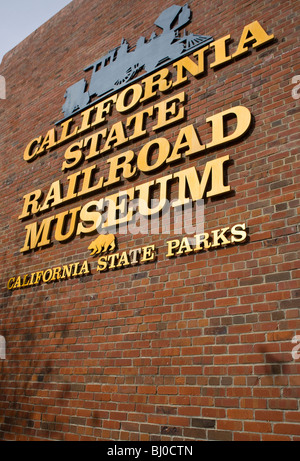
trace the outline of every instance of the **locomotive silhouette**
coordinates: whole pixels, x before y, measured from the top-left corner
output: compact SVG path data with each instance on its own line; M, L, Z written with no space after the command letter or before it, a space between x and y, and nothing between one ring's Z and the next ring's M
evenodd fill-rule
M140 71L144 70L146 75L158 68L171 62L193 50L201 47L213 40L212 36L197 35L184 31L182 38L178 32L191 20L191 11L187 4L183 6L174 5L163 11L154 24L162 29L162 33L158 36L153 32L148 42L144 37L140 37L135 46L131 48L126 40L122 39L121 45L112 50L106 55L83 70L89 72L92 68L92 72L89 87L86 80L82 79L67 89L64 96L66 100L62 110L66 118L87 106L95 96L100 98L122 88L137 75Z

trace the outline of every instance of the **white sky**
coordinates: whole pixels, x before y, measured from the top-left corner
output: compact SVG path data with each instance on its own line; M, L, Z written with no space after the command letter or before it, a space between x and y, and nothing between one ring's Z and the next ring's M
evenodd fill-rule
M4 55L22 41L29 35L68 4L71 3L71 0L0 0L0 64Z

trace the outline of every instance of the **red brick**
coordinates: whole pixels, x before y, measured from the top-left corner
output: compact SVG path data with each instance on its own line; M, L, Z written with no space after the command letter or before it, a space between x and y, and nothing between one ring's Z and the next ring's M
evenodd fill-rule
M228 409L227 411L227 415L229 419L243 420L254 419L254 414L253 410L237 409Z
M267 423L264 423L256 421L251 422L247 421L245 421L244 426L245 431L261 433L270 432L272 431L272 427L271 424Z
M274 432L278 434L298 435L300 435L300 428L299 424L282 423L278 423L274 425Z

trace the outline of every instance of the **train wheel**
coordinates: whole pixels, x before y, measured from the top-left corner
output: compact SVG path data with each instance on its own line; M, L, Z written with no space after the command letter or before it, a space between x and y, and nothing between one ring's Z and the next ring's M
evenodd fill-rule
M139 64L135 64L135 65L130 67L126 70L125 75L123 78L117 80L114 84L115 86L119 86L122 85L132 79L137 74L140 69L140 65Z

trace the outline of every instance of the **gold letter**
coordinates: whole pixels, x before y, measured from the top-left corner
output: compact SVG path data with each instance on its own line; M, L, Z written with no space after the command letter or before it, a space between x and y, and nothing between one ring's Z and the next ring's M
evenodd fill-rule
M240 41L236 52L231 56L234 58L243 54L247 52L250 44L254 41L252 45L254 48L263 45L274 39L274 35L268 35L259 23L258 21L255 21L250 24L244 27ZM249 46L245 46L248 44Z
M27 232L25 242L23 247L19 252L23 252L34 249L37 247L42 247L48 245L50 242L49 235L51 222L55 219L55 215L47 218L43 220L38 231L38 223L36 222L30 224L26 226Z
M80 141L75 143L68 147L64 155L66 160L71 160L71 162L64 161L62 167L62 171L65 171L66 169L70 169L76 166L82 159L83 158L83 154L81 150L83 146L83 140Z
M115 123L112 127L109 133L105 144L103 150L102 148L101 153L106 152L110 150L114 147L120 146L121 145L128 141L128 138L126 137L124 127L122 121Z
M119 253L115 253L117 254L113 254L108 256L108 260L110 263L109 269L115 269L116 265L116 258L118 261L119 255Z
M142 86L138 84L135 84L131 86L122 91L119 95L116 104L116 110L121 113L128 111L134 108L139 102L143 91ZM126 101L130 92L132 92L132 99L130 103L129 104L125 105L125 101Z
M44 211L52 207L54 207L61 203L62 203L63 200L61 194L61 185L59 180L58 180L51 184L49 191L45 200L43 204L40 208L39 211ZM50 203L53 201L52 205Z
M145 85L144 95L142 99L139 101L143 102L156 96L158 90L162 92L166 91L172 87L172 82L168 82L167 79L169 77L170 73L168 69L167 68L163 68L163 69L154 74L151 75L142 81ZM157 87L159 88L155 91L153 90Z
M98 271L102 271L106 270L107 266L107 256L101 256L98 260L97 272Z
M226 41L230 40L230 35L227 35L211 43L210 46L215 48L215 60L211 65L210 63L210 68L213 68L220 65L224 64L224 63L232 60L232 56L227 56L226 47Z
M181 158L181 154L179 154L179 150L180 151L186 150L185 155L188 156L199 152L205 150L206 146L201 144L198 138L198 135L193 125L191 124L181 129L178 135L172 152L170 157L166 161L166 163L170 163L175 161Z
M151 246L142 247L142 251L143 251L141 262L153 261L155 258L155 245L149 245Z
M151 181L144 183L140 185L135 188L136 192L139 191L139 213L144 216L150 216L158 214L161 210L165 207L167 198L167 184L169 180L172 180L173 176L172 174L170 175L164 176L156 180ZM148 204L151 202L150 197L150 187L154 185L160 185L160 189L159 202L157 206L149 208Z
M80 213L80 220L83 221L91 222L94 224L93 225L89 227L85 227L81 221L78 225L77 231L77 235L90 233L97 229L98 219L99 221L100 216L100 212L98 211L89 211L89 208L94 207L97 209L98 203L98 201L91 201L84 205Z
M43 282L46 283L50 281L51 280L52 280L53 273L52 269L47 269L43 274Z
M245 241L247 237L247 233L245 231L246 226L244 222L243 224L237 224L231 228L231 232L232 236L231 238L231 242L234 243L236 242L241 243ZM236 237L239 236L239 238Z
M194 250L195 251L203 250L202 243L204 243L204 248L207 249L211 247L211 243L208 242L209 238L209 234L205 232L206 233L203 233L195 235L196 242L196 246Z
M117 98L117 93L109 98L103 101L102 101L95 105L96 112L96 116L95 121L91 124L91 128L97 126L106 121L106 115L110 115L111 111L111 103L115 103Z
M73 119L71 118L66 121L62 123L61 122L62 132L60 138L60 139L57 144L60 144L73 137L77 134L78 130L78 127L75 127L73 132L71 133L69 133L70 126L72 125L73 121Z
M187 237L184 237L181 241L179 249L176 255L184 253L189 253L193 251L189 243L189 241Z
M69 211L63 212L57 215L56 216L57 222L55 232L55 239L60 242L66 241L74 236L76 232L76 227L77 215L81 209L81 207L76 207L78 208L74 208ZM69 230L65 235L63 232L67 226L66 222L70 216L71 214L71 221L69 226Z
M147 109L145 109L134 115L128 118L127 120L126 127L130 127L132 121L134 121L134 132L130 137L129 135L129 140L133 140L134 139L139 138L147 134L147 133L146 129L142 129L145 127L144 126L145 115L153 116L154 107L152 106Z
M139 264L138 263L138 259L137 255L139 254L140 256L142 249L143 248L138 248L136 249L130 250L129 252L131 259L132 257L131 261L131 265Z
M134 196L134 188L132 188L127 190L118 192L105 198L105 206L108 206L107 215L107 221L101 225L101 228L105 228L125 223L129 222L132 218L133 214L133 209L130 209L127 205L127 199L133 200ZM125 216L125 211L127 213ZM118 218L117 216L122 216Z
M15 282L15 277L14 277L10 279L9 280L7 284L7 288L10 290L11 290L15 287L13 286ZM9 283L11 282L12 284Z
M65 202L66 202L75 198L77 195L76 191L77 187L77 178L81 176L82 172L81 171L74 173L66 178L69 182L69 184L67 194L63 200Z
M40 148L37 152L37 155L43 154L45 150L46 150L50 149L56 145L56 132L54 128L52 128L52 129L48 131Z
M43 271L40 271L36 273L36 277L35 284L39 284L40 281L42 276L43 276Z
M117 183L121 181L121 176L117 176L117 172L122 169L122 174L125 179L130 179L136 172L136 167L133 167L131 164L135 157L133 151L128 151L121 154L113 157L106 162L110 164L109 176L107 180L104 184L105 188L108 184L109 185ZM119 159L124 159L120 164Z
M18 276L16 281L13 287L13 289L21 288L21 278L22 277Z
M90 272L87 260L85 260L83 264L79 273L79 277L80 276L84 274L89 274Z
M29 162L35 159L38 155L38 151L43 138L41 136L38 138L36 138L31 141L27 146L25 150L24 155L23 157L25 161ZM33 148L34 146L36 146L34 151Z
M174 178L179 177L179 185L178 200L172 203L173 208L179 206L189 203L190 199L186 197L187 187L187 183L190 191L191 199L194 201L202 199L206 190L209 178L211 174L211 190L206 193L207 198L230 191L230 186L224 186L224 163L229 160L229 156L225 156L206 163L201 182L199 180L198 173L195 167L189 168L174 174Z
M32 214L37 213L39 210L39 205L38 201L39 201L42 195L42 191L40 190L35 190L29 194L22 196L25 201L23 208L22 214L18 217L18 219L22 219L31 215ZM30 206L31 207L31 211L29 211Z
M80 114L82 118L81 126L78 132L79 133L81 133L91 128L91 113L92 115L95 111L95 106L94 106L85 110Z
M77 196L82 196L87 194L91 192L94 192L100 189L102 189L103 185L104 178L100 176L98 183L91 187L91 183L95 182L94 181L94 174L92 174L97 172L97 166L96 164L94 165L83 170L82 170L81 174L83 174L83 181L81 191L77 193Z
M155 131L183 119L185 115L185 110L182 106L178 111L177 104L179 102L185 102L185 93L183 92L179 94L161 102L153 107L158 110L157 125L153 126L153 130Z
M145 144L139 153L137 161L137 165L140 170L144 172L149 172L154 170L160 167L165 163L170 151L170 145L169 141L165 138L157 138ZM157 159L153 165L149 165L148 161L149 151L152 155L155 146L158 146L158 154Z
M92 135L84 139L84 143L83 147L87 147L90 141L90 143L89 154L84 159L89 160L100 155L100 150L98 150L98 147L100 147L100 140L102 136L103 140L107 135L107 128L95 133Z
M212 139L211 143L207 144L206 149L217 146L239 138L245 134L250 127L251 119L251 115L250 110L243 106L237 106L230 109L226 110L206 119L206 122L212 122ZM225 136L224 133L224 120L227 116L231 116L231 114L235 116L237 120L236 127L233 133L229 135Z
M174 251L179 248L180 242L180 240L176 239L167 242L168 246L168 254L167 252L166 257L170 257L174 256Z
M52 281L55 281L55 279L59 280L61 276L60 275L61 271L61 267L55 267L54 269L53 267L53 272Z
M217 247L221 245L223 245L222 246L230 244L230 240L229 240L225 237L225 233L231 228L227 227L226 228L214 230L212 231L213 237L212 249L213 247ZM219 244L219 240L221 237L222 242L220 243ZM221 232L219 235L217 234L220 232Z
M117 267L128 266L130 264L128 259L128 255L127 255L126 251L123 251L120 258L118 263L117 266Z
M192 55L198 57L198 65L192 60L188 57L185 57L173 64L173 66L177 68L177 80L173 83L173 87L177 86L186 81L187 81L187 77L183 71L183 70L187 70L190 74L196 77L200 75L200 74L204 72L204 52L208 50L208 46L205 46Z
M27 281L28 274L27 273L24 277L23 281L22 288L28 286L30 281L29 280ZM27 283L24 282L28 281L27 282Z

